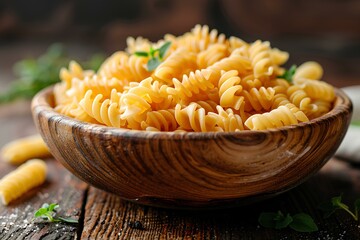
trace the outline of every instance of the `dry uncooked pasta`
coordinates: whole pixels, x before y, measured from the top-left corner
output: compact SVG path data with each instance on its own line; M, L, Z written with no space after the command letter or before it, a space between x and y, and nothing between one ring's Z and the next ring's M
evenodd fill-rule
M9 143L2 147L0 153L2 160L12 164L21 164L26 161L33 158L43 158L50 157L51 153L49 152L48 148L40 135L36 133L36 135L29 136L15 140Z
M19 197L31 189L44 183L46 178L47 167L45 162L41 160L37 159L32 159L18 167L17 169L11 172L5 176L0 180L0 196L1 200L4 205L8 205L11 201Z
M152 131L225 131L262 130L305 122L318 117L330 111L336 96L332 86L320 80L323 74L323 68L316 62L307 62L299 66L294 74L282 67L289 58L289 53L271 47L270 42L258 40L252 43L248 43L236 37L227 38L216 30L210 30L208 26L197 25L190 31L178 37L168 34L163 39L153 43L142 37L128 38L126 51L118 51L108 58L102 65L97 73L83 69L74 62L70 63L69 69L62 69L60 76L62 82L53 88L56 104L55 108L58 112L83 121L121 128ZM155 57L160 63L153 68L148 67ZM170 42L170 47L160 55L161 48Z

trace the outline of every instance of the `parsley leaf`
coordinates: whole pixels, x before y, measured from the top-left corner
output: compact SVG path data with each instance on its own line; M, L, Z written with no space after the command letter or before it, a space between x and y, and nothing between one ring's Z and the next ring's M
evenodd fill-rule
M138 51L134 53L136 56L141 57L148 57L149 55L149 53L147 52L142 51Z
M292 65L289 69L284 72L285 73L277 77L284 79L290 83L292 83L294 74L295 74L297 67L296 65Z
M337 210L343 210L347 212L355 221L358 221L359 220L360 200L360 199L357 199L354 203L354 212L351 211L349 207L349 206L342 202L342 195L338 196L336 196L331 199L330 202L325 202L318 206L318 208L324 212L324 217L329 217Z
M161 60L162 60L165 55L171 44L171 42L167 41L169 42L165 42L159 49L159 56Z
M59 205L55 203L47 204L49 203L44 203L41 208L38 209L34 214L34 218L40 218L48 221L49 222L59 222L74 223L78 223L78 220L70 218L66 218L58 216L56 216L56 209L59 208Z
M158 58L153 58L149 60L147 64L147 67L148 71L154 71L152 70L156 69L156 67L160 65L161 62L160 61Z
M148 52L142 51L138 51L134 52L134 55L140 57L149 57L149 59L147 63L147 69L148 71L152 71L156 69L161 63L163 60L163 58L168 50L171 44L171 42L169 41L167 41L160 47L156 49L155 49L151 46Z
M289 224L289 227L298 232L313 232L318 231L318 228L313 219L307 214L303 213L299 213L293 216L292 217L293 221Z
M268 228L278 229L283 229L287 227L289 227L296 231L301 232L313 232L318 230L318 228L313 219L307 214L303 213L299 213L292 216L289 214L284 215L281 211L277 211L279 212L265 212L261 213L258 219L258 223L259 222L261 226Z

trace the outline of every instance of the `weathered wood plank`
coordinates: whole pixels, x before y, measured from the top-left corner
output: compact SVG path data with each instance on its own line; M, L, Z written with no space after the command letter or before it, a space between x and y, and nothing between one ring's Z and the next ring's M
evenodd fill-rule
M32 221L34 212L44 203L50 203L54 202L59 204L61 208L59 214L65 216L71 216L72 218L79 219L81 212L84 195L87 185L72 175L53 159L48 159L47 163L49 171L46 182L41 186L30 191L20 198L9 204L9 206L0 206L0 239L62 239L72 239L77 235L78 225L73 225L58 223L41 223L41 221ZM0 176L2 176L12 168L3 163L0 163Z
M342 193L345 201L351 202L360 195L359 181L360 173L359 169L351 169L347 164L332 159L321 172L299 187L275 198L248 206L231 209L208 211L192 211L161 209L139 205L122 200L116 196L91 187L89 193L85 209L84 228L81 239L107 238L112 239L360 239L360 230L357 224L347 215L340 212L329 219L323 219L322 214L317 208L320 203ZM313 216L320 229L317 233L297 233L289 229L279 231L265 229L259 226L257 219L260 213L264 211L277 211L278 209L293 214L300 212L305 212ZM144 229L135 229L133 222L139 221Z
M0 205L0 239L75 239L78 229L81 225L70 225L58 223L41 223L32 220L34 212L44 203L57 202L62 208L59 213L65 216L70 216L74 218L79 218L81 214L82 205L87 186L88 185L79 180L71 174L57 162L53 159L47 159L48 172L46 182L41 186L28 192L23 196L12 202L7 206ZM31 115L29 102L16 102L9 105L0 106L0 128L1 136L0 147L4 144L11 140L31 134L36 132ZM0 158L0 178L15 168L17 166L12 166L4 162Z

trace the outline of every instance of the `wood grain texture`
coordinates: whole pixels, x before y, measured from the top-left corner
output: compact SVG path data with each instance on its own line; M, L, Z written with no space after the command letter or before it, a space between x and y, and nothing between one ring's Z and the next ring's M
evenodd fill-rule
M54 224L48 223L40 223L37 221L32 221L35 211L44 203L57 202L61 207L59 214L75 218L79 218L81 214L82 204L83 204L86 191L88 185L78 179L61 166L61 164L53 159L46 159L48 170L47 179L44 184L29 191L19 198L13 201L7 206L0 205L0 240L27 239L73 239L77 236L79 227L78 225L71 225L58 223ZM1 141L0 146L12 140L32 134L36 132L31 116L30 102L19 101L12 104L0 107L0 123ZM16 167L5 162L0 158L0 178L16 168Z
M75 219L79 219L81 212L82 205L87 184L79 180L65 169L56 161L48 159L47 163L49 171L45 184L31 190L24 195L10 203L8 207L0 206L0 239L4 240L21 239L73 239L77 236L78 225L57 223L41 223L41 221L32 221L35 211L44 203L50 203L54 202L58 203L61 207L59 214L63 216L68 216ZM13 168L0 161L0 178Z
M316 208L319 204L342 192L345 203L350 203L360 196L359 180L354 186L355 181L360 177L360 169L351 169L349 165L332 159L321 171L299 187L272 199L249 205L250 206L222 210L190 211L165 209L143 206L122 200L121 198L92 187L90 188L85 209L84 228L81 239L98 239L102 238L111 239L210 239L306 239L343 239L354 240L360 238L360 230L354 220L346 214L339 212L327 219L322 218L322 213ZM262 211L278 211L293 214L304 212L312 216L319 227L319 231L314 233L299 233L290 229L276 230L267 229L259 226L257 219ZM137 221L143 225L143 229L135 229L131 223ZM349 173L345 175L339 174L342 172Z
M149 205L171 207L205 207L245 202L279 193L294 187L302 182L319 170L334 153L343 138L349 123L352 108L351 101L338 89L337 98L333 110L325 115L310 122L268 131L246 131L231 133L196 133L152 132L119 129L81 122L57 113L52 109L52 89L50 88L35 96L32 106L35 123L54 156L70 171L85 181L99 188L116 194L126 199Z

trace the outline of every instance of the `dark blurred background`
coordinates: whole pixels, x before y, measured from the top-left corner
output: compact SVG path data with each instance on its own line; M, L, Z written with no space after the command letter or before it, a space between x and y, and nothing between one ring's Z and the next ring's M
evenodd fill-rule
M235 35L247 41L253 41L257 39L270 40L273 46L289 52L291 56L289 62L297 64L310 60L315 60L321 63L325 70L325 80L339 87L360 84L360 0L309 0L297 1L275 0L270 1L260 0L247 1L243 0L133 0L129 1L99 0L0 0L0 90L5 89L14 78L12 71L13 64L23 58L36 57L45 52L49 45L55 42L63 43L71 58L77 59L85 59L97 52L102 52L108 55L117 50L122 50L125 46L126 36L143 36L152 40L157 40L167 33L178 35L190 30L196 24L207 24L212 28L216 28L228 36Z

